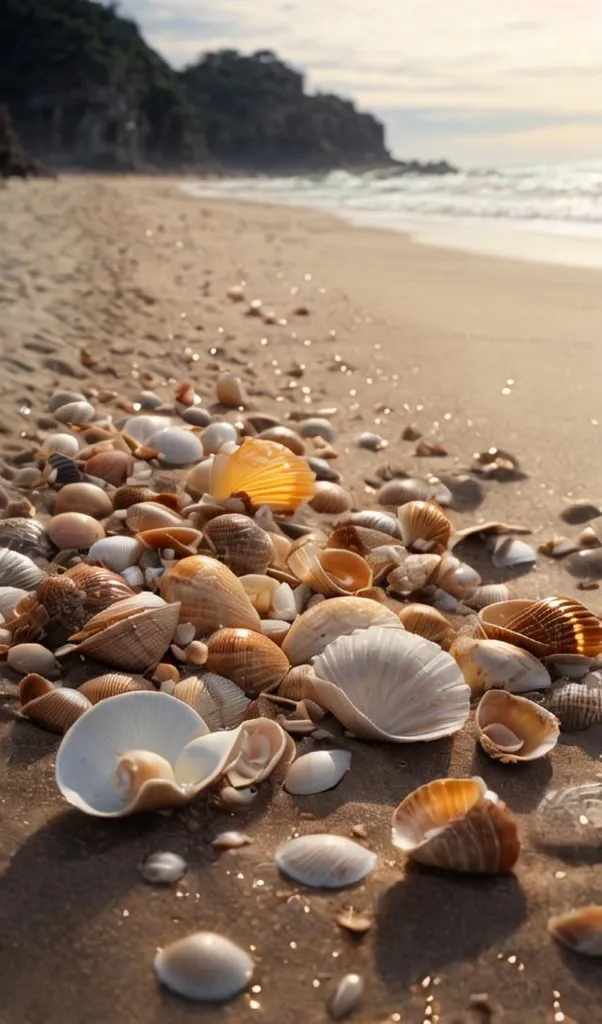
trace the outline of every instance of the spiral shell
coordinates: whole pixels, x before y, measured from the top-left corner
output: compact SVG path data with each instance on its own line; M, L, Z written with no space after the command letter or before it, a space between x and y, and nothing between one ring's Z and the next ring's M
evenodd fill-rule
M231 455L220 455L215 457L212 468L210 492L214 498L222 499L234 496L242 497L252 508L267 505L275 511L287 512L295 510L301 503L310 499L314 495L315 479L306 462L283 446L269 441L262 441L255 438L246 438L238 450Z
M274 549L269 534L248 517L243 515L233 513L218 516L207 523L204 530L204 539L209 541L216 554L232 571L237 576L248 574L264 574L274 555Z
M573 952L587 957L602 958L602 906L598 905L589 906L551 917L548 923L550 934L559 942Z
M519 855L520 847L516 823L508 808L486 785L482 779L475 777L471 779L439 779L420 787L403 800L393 814L392 843L412 859L424 864L449 870L473 873L499 874L510 872Z
M292 549L287 561L288 566L296 578L312 587L314 591L328 597L352 594L372 586L372 571L368 563L360 556L349 551L330 548L321 550L316 547L309 538L304 538Z
M548 711L531 701L502 690L489 690L481 699L476 712L477 735L481 746L488 755L505 763L515 763L534 760L544 756L556 745L559 735L558 719Z
M191 622L194 626L198 637L225 626L260 629L260 620L241 583L228 567L213 558L198 555L183 559L167 569L161 579L160 588L162 597L169 602L177 601L181 603L181 622Z
M278 685L291 667L288 659L281 649L266 636L248 629L225 628L214 632L207 641L208 655L206 664L208 670L231 679L244 691L254 694Z
M488 637L503 640L524 648L537 657L558 653L574 653L595 657L602 649L602 624L597 616L575 599L562 597L550 597L539 601L514 600L490 605L480 611L479 620Z
M411 501L401 506L398 511L398 516L402 541L406 548L424 552L442 552L448 545L452 531L452 524L436 504L425 501Z

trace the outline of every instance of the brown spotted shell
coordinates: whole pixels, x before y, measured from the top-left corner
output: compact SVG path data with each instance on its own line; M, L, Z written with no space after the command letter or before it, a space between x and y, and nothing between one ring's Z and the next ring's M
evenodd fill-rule
M207 642L208 652L206 665L207 669L234 681L246 692L257 694L268 688L277 686L290 668L290 662L279 646L262 634L246 629L225 628L217 631L210 636Z
M398 510L398 519L400 527L402 542L408 549L424 552L436 551L440 553L446 549L452 533L452 524L438 506L428 501L412 501L401 506Z
M274 548L269 534L247 516L234 513L229 513L212 518L204 527L204 540L209 542L217 557L237 576L248 574L264 574L274 555Z
M488 637L505 641L524 648L537 657L562 653L572 653L595 657L602 649L602 623L597 616L576 599L563 597L549 597L539 601L515 600L500 602L486 607L479 612L479 621Z

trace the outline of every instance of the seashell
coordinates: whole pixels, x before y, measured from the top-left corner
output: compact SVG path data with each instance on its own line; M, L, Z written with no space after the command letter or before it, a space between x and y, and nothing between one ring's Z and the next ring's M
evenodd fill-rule
M294 795L310 795L328 791L336 786L351 767L351 753L345 750L317 750L304 755L296 759L287 771L285 786L288 792Z
M437 645L417 635L383 626L374 626L347 636L340 636L311 661L316 675L313 681L314 700L332 713L352 734L365 738L393 742L410 742L436 739L456 733L468 719L470 692L454 659Z
M77 652L93 658L101 663L130 672L144 672L156 665L167 650L172 640L180 613L180 606L176 603L147 609L121 618L97 632L90 633L78 645ZM86 626L88 630L95 620L91 620Z
M439 611L424 604L414 603L405 606L399 613L399 619L406 630L421 636L447 649L454 639L456 632L449 622Z
M61 488L56 497L54 511L55 515L68 512L80 512L97 519L102 519L110 515L113 511L113 505L107 493L99 487L89 483L70 483Z
M509 600L510 596L510 591L506 584L486 584L477 587L475 591L464 598L465 603L471 608L477 611L492 604Z
M424 552L436 551L441 553L447 546L453 529L450 521L438 507L432 503L424 501L410 501L400 507L398 511L398 519L400 527L402 542L406 548Z
M238 450L232 455L215 457L211 475L211 493L214 498L243 497L245 503L256 508L265 504L275 511L287 512L293 511L303 502L309 500L314 494L314 476L304 460L275 442L261 441L255 438L246 438Z
M586 657L576 654L555 654L557 655L545 656L542 660L552 677L556 679L565 677L572 680L582 680L591 671L602 667L601 662L596 658Z
M94 418L95 414L95 410L93 406L85 400L80 400L76 401L71 401L53 410L53 414L58 421L62 423L67 423L76 425L88 422Z
M555 535L551 538L538 546L538 551L547 556L553 558L561 558L579 549L578 542L562 536Z
M185 486L188 493L196 498L201 498L209 492L213 462L213 456L209 456L187 472L185 480Z
M273 557L274 551L270 535L247 516L230 513L218 516L207 523L204 530L205 539L209 541L217 556L238 576L249 574L264 574Z
M203 454L203 446L199 437L191 431L178 427L168 427L153 434L146 442L148 446L158 452L162 461L170 465L179 466L187 465L199 460Z
M48 535L53 543L61 550L68 549L88 550L97 541L105 537L105 532L101 524L94 518L85 514L76 512L64 512L52 517L48 524Z
M159 981L173 992L190 1000L202 1002L222 1003L231 999L247 987L253 975L254 965L248 953L228 939L215 933L199 931L171 943L155 954L154 969Z
M335 549L351 551L362 556L368 555L374 549L388 545L391 539L388 534L353 524L348 521L337 525L326 541L326 547Z
M518 524L510 524L495 520L475 524L454 532L450 546L453 548L463 541L469 539L483 540L489 537L499 537L510 534L529 534L532 532L529 527Z
M217 454L224 445L230 443L236 443L238 438L238 431L234 425L225 421L217 421L209 425L203 432L201 440L203 449L203 453L205 456Z
M47 558L51 558L55 552L55 548L51 542L44 524L29 517L17 517L0 520L0 549L6 548L25 555L37 555ZM16 585L11 579L10 585Z
M537 656L559 653L574 653L595 657L602 649L602 624L597 616L574 598L550 597L539 601L528 601L512 600L491 605L480 611L479 620L488 637L503 640L524 648Z
M282 647L291 664L295 666L307 664L337 637L374 626L384 626L401 629L402 625L395 613L383 605L369 598L341 597L322 602L302 614L295 620L284 641Z
M475 453L473 457L472 471L480 473L485 476L490 477L497 477L502 479L513 478L517 471L520 471L520 465L518 459L511 453L493 446L485 451L479 453Z
M178 784L186 789L191 787L197 793L216 783L223 777L227 777L229 785L235 788L244 788L258 784L270 775L280 762L290 763L295 754L294 741L287 735L276 721L260 717L243 723L236 729L207 733L188 743L177 758L173 768Z
M505 804L486 785L481 778L476 777L469 779L439 779L418 788L403 800L393 814L392 843L412 859L421 863L444 869L472 873L501 874L511 871L520 851L520 846L515 819Z
M176 684L174 696L193 708L206 723L210 730L233 728L241 723L250 702L235 682L212 672L204 672L196 676L187 677Z
M169 602L177 601L181 603L180 621L193 623L198 637L224 626L232 626L253 629L260 629L260 620L241 583L228 567L214 559L206 556L197 555L182 559L167 570L161 578L160 589L162 597Z
M123 673L114 672L105 674L89 679L79 687L79 692L85 696L93 706L102 700L124 693L142 690L149 690L155 692L152 683L140 676L135 676Z
M287 562L288 567L298 580L311 586L313 590L326 596L340 596L354 593L371 586L373 577L370 565L360 556L352 552L338 549L318 549L308 538L301 540L289 555Z
M496 568L510 568L516 565L520 565L532 563L536 561L537 554L534 548L525 542L510 536L508 537L501 537L496 540L494 544L492 558L493 563Z
M306 456L305 459L309 467L315 475L316 479L320 481L327 481L335 483L340 483L342 479L341 473L334 468L327 460L313 456Z
M217 803L224 808L233 813L246 811L258 796L258 789L252 786L242 789L236 789L230 785L226 785L220 789Z
M582 579L602 579L602 547L593 547L573 553L564 561L564 566L572 576Z
M592 526L588 526L581 531L578 537L578 543L579 547L598 548L602 545L602 541L600 538L598 528L594 529Z
M154 415L146 415L142 414L133 416L127 419L123 425L123 432L141 445L148 445L151 437L161 431L170 428L172 424L172 420L168 416Z
M207 669L234 681L243 691L256 694L281 682L290 667L288 659L281 649L264 635L249 629L226 628L215 631L207 641L208 652Z
M461 636L456 639L451 648L451 653L458 663L473 694L478 694L493 688L505 690L513 694L517 694L551 687L551 681L549 673L539 660L527 651L503 641L488 639L484 640Z
M582 500L570 504L561 511L560 518L565 522L571 525L581 525L602 515L602 511L597 504L588 500Z
M35 590L46 574L26 555L12 549L0 547L0 586L9 586L27 591Z
M56 433L48 436L44 441L43 448L45 452L58 454L72 458L78 454L80 446L78 438L74 434L60 433Z
M415 478L394 478L383 485L377 493L377 500L380 505L398 507L414 501L427 501L430 495L430 488L426 481Z
M71 483L84 481L84 475L75 459L59 454L53 453L48 456L41 479L54 487L66 485ZM40 482L36 480L36 485Z
M20 588L9 586L0 586L0 613L7 621L13 613L16 607L22 599L28 597L28 591Z
M397 519L387 513L377 510L363 510L358 512L352 513L348 521L355 526L387 534L398 539L401 537L399 523Z
M54 684L44 677L36 673L29 673L20 680L19 687L19 694L21 705L25 705L35 698L54 690Z
M137 538L124 536L111 536L95 541L90 547L88 553L88 559L118 573L136 564L144 551L144 546Z
M274 858L276 865L283 874L302 884L316 888L335 889L357 884L376 868L378 861L376 854L348 838L332 834L321 834L318 833L299 837L286 842L277 849Z
M470 566L462 562L449 552L445 552L442 557L437 575L434 581L439 588L459 599L463 600L471 595L481 583L481 579L478 573Z
M86 622L84 626L71 638L73 641L82 640L92 635L100 632L108 626L132 616L148 609L160 609L165 607L165 603L161 597L153 593L147 591L137 594L132 594L116 602L98 612Z
M321 417L310 417L299 423L298 432L303 438L310 438L319 437L328 442L333 442L336 437L336 431L328 419Z
M207 427L211 422L211 414L205 409L197 405L186 408L177 407L179 414L184 422L196 427Z
M555 939L573 952L587 957L598 958L602 957L602 906L598 905L589 906L551 917L548 922L548 930Z
M602 722L602 679L599 673L591 673L579 682L562 681L554 686L545 696L543 700L544 706L559 719L562 731L573 732L582 731Z
M227 290L226 294L229 299L233 302L239 302L244 301L245 296L244 287L242 284L232 286Z
M326 515L337 515L350 510L353 504L353 497L339 484L322 480L318 480L315 485L314 495L309 502L314 511Z
M243 384L239 377L233 373L227 371L220 373L216 382L216 396L219 403L229 408L244 408L248 401Z
M304 700L306 698L313 699L313 694L312 681L314 677L314 671L311 665L299 665L291 668L280 684L278 691L278 695L284 698L297 702Z
M342 978L329 1002L329 1013L333 1019L338 1020L346 1016L357 1007L363 996L365 987L363 978L359 974L353 973L348 973Z
M598 781L548 792L537 808L534 823L545 845L566 846L570 847L591 846L599 850L599 846L602 827L602 784Z
M60 734L66 733L77 719L83 716L92 706L87 698L77 690L62 688L54 688L24 703L20 710L21 715L28 718L35 723L48 731Z
M480 745L490 757L506 763L515 763L534 760L547 755L557 742L559 735L559 720L548 711L524 697L516 696L505 690L489 690L481 699L477 708L475 721Z
M363 935L373 927L374 920L371 914L367 912L355 912L351 907L335 915L336 922L341 928L358 936Z
M137 485L131 485L127 484L117 489L112 497L114 510L119 511L127 508L134 504L141 503L148 501L159 501L161 497L149 488Z
M386 577L390 589L393 593L405 596L423 588L434 579L440 568L441 560L440 556L436 554L406 554L401 564L390 571ZM376 578L380 579L381 573ZM379 553L383 549L377 549Z
M257 435L259 439L279 443L287 448L296 455L301 456L305 455L305 446L302 439L297 432L287 427L278 425L264 430Z
M141 866L141 874L144 880L151 884L158 884L169 885L177 881L186 873L187 865L183 858L177 854L167 851L158 851L149 855Z
M286 565L286 561L292 548L292 541L287 537L282 534L270 532L270 539L273 551L272 558L270 564L273 566L282 568Z
M51 679L56 678L61 674L61 668L51 651L37 643L20 643L10 648L7 655L7 664L14 672L24 675L35 673Z
M261 624L261 632L280 647L284 639L290 628L290 622L277 619L262 619Z
M219 834L212 842L211 844L215 849L222 850L238 849L253 842L252 838L244 833L236 831L228 831Z
M375 452L381 451L387 447L389 442L387 441L379 435L371 432L362 432L356 439L356 444L361 448Z
M138 539L148 550L173 551L176 557L186 557L194 554L202 541L202 533L192 527L166 527L142 531L136 535Z
M130 505L126 512L126 524L133 533L138 533L144 531L185 525L181 516L157 502L147 501Z
M84 462L84 473L100 479L113 486L118 487L124 484L131 471L132 461L130 455L123 451L113 450L114 451L99 452L93 455Z

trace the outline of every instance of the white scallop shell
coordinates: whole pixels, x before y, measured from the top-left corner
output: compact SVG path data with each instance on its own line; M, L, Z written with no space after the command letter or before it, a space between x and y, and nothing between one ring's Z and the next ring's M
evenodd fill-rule
M193 432L177 427L168 427L152 435L147 442L148 446L160 452L163 461L171 465L186 465L199 460L203 454L203 447L199 438Z
M228 422L214 422L205 429L202 435L202 446L204 455L214 455L227 443L235 443L239 437L235 426Z
M384 605L371 599L352 596L329 599L314 605L296 619L281 646L293 666L307 663L337 637L376 625L391 627L401 631L403 627L397 615ZM297 587L296 594L302 589Z
M155 971L160 982L171 990L188 999L215 1003L224 1002L232 998L244 989L252 978L254 967L251 957L241 948L223 936L208 932L196 932L165 947L156 954L154 962Z
M88 561L100 563L107 568L120 572L136 564L145 549L137 538L125 536L112 536L104 538L93 543L88 552Z
M469 712L470 691L455 660L436 644L416 634L378 626L339 637L311 661L316 675L312 682L314 697L319 704L333 713L348 730L361 737L392 742L410 742L436 739L456 733L466 722Z
M345 750L321 750L310 752L296 759L287 772L285 783L285 787L292 795L307 795L323 792L333 788L338 784L349 769L351 764L351 753Z
M288 877L311 887L335 889L357 884L377 867L378 860L377 855L352 840L345 837L332 834L311 834L290 840L279 847L274 856L277 867Z

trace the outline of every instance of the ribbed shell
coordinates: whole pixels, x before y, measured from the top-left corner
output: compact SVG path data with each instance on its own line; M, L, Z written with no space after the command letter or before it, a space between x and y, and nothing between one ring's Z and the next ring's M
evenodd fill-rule
M237 684L230 679L212 672L203 672L196 676L187 677L176 684L174 696L190 706L201 716L211 730L234 728L241 723L250 702Z
M114 672L105 674L89 679L79 687L79 693L85 696L93 705L104 699L129 692L141 690L154 690L152 683L142 677L123 673Z
M190 622L195 626L196 636L202 636L222 627L260 628L260 620L241 583L229 568L214 558L203 556L193 556L183 559L168 569L161 578L160 589L162 597L169 602L178 601L181 605L181 622Z
M303 755L295 760L288 770L285 782L285 787L290 794L297 795L308 795L320 793L332 789L338 784L349 769L351 764L351 752L343 750L316 750Z
M168 527L184 525L182 518L177 514L160 503L149 501L135 503L127 508L126 521L128 528L134 533Z
M438 611L430 606L418 603L414 603L405 606L399 613L399 619L407 631L421 636L447 649L457 633L445 617Z
M461 635L453 643L451 652L461 667L465 680L475 695L491 688L500 688L516 694L550 687L551 681L549 673L539 660L527 651L503 641L474 639Z
M447 547L452 531L452 524L436 504L425 501L411 501L399 507L398 514L402 543L408 548L413 548L421 552L436 551L441 552Z
M515 763L533 760L547 755L557 743L559 735L559 720L551 713L530 700L514 695L503 690L490 690L482 697L476 712L475 721L479 742L488 755L505 763Z
M602 722L602 679L598 673L591 673L579 682L567 681L562 681L555 685L545 696L543 702L545 707L559 719L563 731L572 732L582 731Z
M464 599L466 604L470 607L478 611L492 604L507 601L510 597L510 591L506 584L486 584L480 586L470 595Z
M78 652L110 666L130 672L143 672L155 667L171 643L180 616L180 606L176 603L156 608L151 608L120 620L82 641L78 646Z
M51 558L56 549L50 540L45 526L36 519L28 517L16 517L0 520L0 548L7 548L25 555L35 555L47 558Z
M399 479L395 478L384 484L377 493L378 504L385 506L401 506L409 502L418 501L426 501L430 493L430 488L426 481L415 478Z
M274 555L274 550L269 534L247 516L233 513L215 517L207 523L204 529L204 537L210 544L221 561L230 568L237 577L247 574L264 574Z
M510 601L488 606L480 612L479 619L487 635L492 638L504 640L524 648L538 657L556 653L573 653L595 656L602 650L602 624L597 616L575 599L562 597L550 597L539 601Z
M310 499L314 495L315 478L304 459L291 453L287 448L274 442L259 440L255 438L246 438L238 450L231 455L216 457L212 466L210 491L213 497L223 499L232 496L241 496L252 508L267 505L276 511L294 511L301 503Z
M364 738L395 742L408 742L437 739L457 732L468 719L470 692L454 659L435 644L417 635L386 627L378 626L339 637L311 661L317 677L313 680L314 698L321 706L331 711L349 731Z
M552 936L562 944L574 952L581 955L594 958L602 958L602 905L592 905L552 917L548 923L548 928Z
M49 731L60 734L65 733L77 719L81 717L92 705L86 697L77 690L64 688L53 688L53 689L31 700L20 708L21 715L28 718L37 725Z
M378 625L403 629L402 625L395 613L383 605L369 598L347 597L338 597L315 605L295 620L282 645L282 649L289 659L292 665L304 665L340 635Z
M292 839L280 846L277 850L274 858L277 866L283 874L305 885L317 888L338 889L358 883L376 868L378 861L376 854L348 838L332 834L311 834Z
M207 669L234 681L242 690L254 694L260 693L267 688L278 685L290 668L288 659L281 649L267 637L251 630L226 628L217 631L210 636L207 642L208 652Z
M133 590L120 575L104 567L95 566L79 563L67 571L62 578L74 582L84 593L84 604L87 612L94 613L102 611L115 603L133 595ZM38 589L38 597L40 600L40 593Z
M521 850L515 821L507 806L488 790L483 780L476 777L471 779L439 779L420 787L403 800L393 814L392 843L415 860L427 865L461 872L494 874L510 872Z
M362 510L351 514L348 521L351 525L381 533L400 539L400 530L398 520L391 515L376 509L374 510Z
M29 591L33 591L45 576L44 572L26 555L12 549L0 547L0 586L9 586Z
M145 548L137 538L125 536L112 536L100 539L91 545L88 552L88 558L91 563L100 563L101 565L117 572L136 564Z
M329 597L352 594L372 586L372 571L369 565L361 556L350 551L334 549L319 549L309 540L303 539L290 553L287 561L288 567L298 580L309 585L315 591Z

